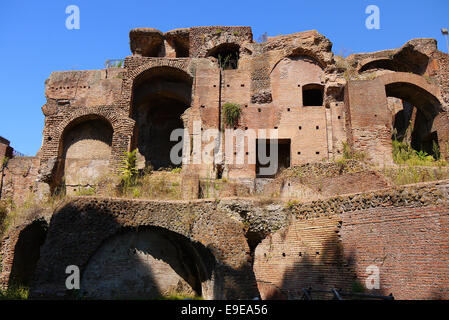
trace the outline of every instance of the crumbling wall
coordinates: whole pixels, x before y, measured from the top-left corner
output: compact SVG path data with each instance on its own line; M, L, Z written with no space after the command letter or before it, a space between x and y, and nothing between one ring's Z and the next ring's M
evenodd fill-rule
M159 228L147 228L136 231L130 230L112 237L105 242L90 259L83 273L83 278L80 295L88 298L105 299L148 298L152 299L173 294L183 294L189 296L199 295L208 298L213 298L213 290L206 278L212 270L214 258L206 249L194 248L194 244L187 239L175 233Z
M68 203L54 213L36 271L35 281L31 285L30 294L32 298L73 298L76 293L68 291L65 286L66 275L65 270L68 265L77 265L83 274L89 261L105 241L125 229L131 231L145 227L159 227L178 234L206 248L215 257L214 262L204 280L211 282L210 291L205 297L219 299L254 298L257 294L255 279L251 269L249 249L243 230L243 224L217 209L217 205L214 201L194 202L180 202L140 201L94 198L80 198ZM201 262L208 265L203 256Z
M5 158L11 158L12 156L13 150L10 146L10 142L2 137L0 137L0 160L2 160Z
M40 159L37 157L14 157L8 160L7 164L3 171L2 189L0 190L1 199L10 199L16 204L24 203L29 196L37 193L38 198L42 198L42 194L39 194L39 189L36 180L38 176L39 163Z
M266 184L260 192L263 196L278 196L285 199L295 199L295 201L308 201L326 198L333 196L347 194L360 193L387 188L391 185L382 175L360 162L353 160L347 160L343 162L331 162L325 163L321 162L305 164L288 169L282 172L278 177Z

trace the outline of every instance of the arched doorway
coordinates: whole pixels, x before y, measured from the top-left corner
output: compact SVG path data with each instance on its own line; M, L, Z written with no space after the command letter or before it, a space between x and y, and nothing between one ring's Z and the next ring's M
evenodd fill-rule
M394 82L386 85L385 88L388 99L390 109L393 115L392 122L392 139L408 144L416 151L421 151L433 156L436 160L439 156L438 151L439 149L437 132L433 130L433 123L435 118L442 110L441 104L435 96L426 90L414 84L405 82Z
M90 259L82 275L81 284L81 295L87 298L106 299L152 299L174 295L189 296L187 297L202 296L206 298L213 298L213 289L209 286L212 274L214 259L209 250L197 243L192 242L184 236L160 227L143 227L138 230L126 228L120 233L106 240L103 244Z
M136 122L137 131L136 144L140 154L145 158L145 165L153 167L155 169L176 167L182 165L179 163L175 163L170 157L171 148L179 142L177 141L170 141L170 137L173 130L185 128L181 117L186 110L191 104L192 79L188 74L181 70L170 67L156 67L148 70L142 74L135 80L133 88L132 111L132 117Z
M95 186L101 178L109 172L109 168L113 133L112 125L105 119L99 116L94 115L90 115L76 120L67 126L62 136L60 150L59 181L64 184L67 194L75 194L87 188L91 188Z
M13 255L12 264L10 261L10 257L4 256L4 265L10 263L10 272L8 282L8 286L12 287L19 286L23 286L28 287L32 280L35 272L36 266L40 256L40 249L44 242L47 234L48 225L44 218L39 218L24 226L18 232L17 237L14 235L10 235L11 239L16 239L15 243L13 242L14 247L10 248Z

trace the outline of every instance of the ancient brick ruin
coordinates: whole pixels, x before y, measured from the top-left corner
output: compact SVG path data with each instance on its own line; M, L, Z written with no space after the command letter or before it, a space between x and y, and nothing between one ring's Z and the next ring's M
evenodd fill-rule
M7 140L0 137L0 159L9 158L2 168L0 201L22 202L31 193L41 200L62 189L71 197L80 189L97 186L101 178L118 172L124 153L138 148L138 165L140 170L182 167L180 191L184 200L164 201L79 197L56 209L50 220L39 214L10 230L2 242L2 266L0 281L6 287L14 277L31 285L31 298L73 298L77 295L65 288L66 265L78 265L82 270L82 293L89 297L101 298L142 296L152 298L175 288L211 299L244 298L287 298L287 293L307 287L337 287L350 290L352 285L366 279L366 267L375 264L381 269L381 293L404 299L425 298L449 298L449 252L448 181L442 181L397 188L370 169L353 164L347 173L334 164L343 158L346 144L353 154L363 154L371 165L393 166L392 135L408 137L414 149L433 155L436 144L443 159L449 160L449 55L439 51L434 39L413 39L397 49L339 57L332 54L332 42L315 30L268 38L266 42L254 42L251 27L212 26L178 29L163 33L157 29L141 28L130 30L131 55L124 59L123 65L98 70L53 72L45 83L46 104L42 108L45 118L42 146L35 157L15 157ZM205 200L204 186L207 181L232 181L251 196L268 190L284 199L296 199L293 205L260 203L256 200L224 199L241 194L214 190L217 200ZM276 133L278 148L277 172L270 176L260 175L261 160L256 152L259 140L270 142L270 137L245 134L267 128ZM223 154L222 160L197 163L172 163L170 153L179 140L172 141L171 134L176 129L184 129L184 148L194 156L193 144L200 144L205 156ZM211 151L205 147L212 141L200 138L205 130L234 129L235 136L220 135ZM302 180L284 179L280 186L275 178L286 168L297 168L310 183L305 188ZM240 105L241 114L232 127L224 121L223 106L227 103ZM242 151L238 142L234 143L232 151L226 149L227 139L235 139L244 137ZM315 181L307 175L311 167L326 176ZM227 162L223 159L236 158L241 151L245 163ZM139 267L139 276L127 271ZM119 263L129 257L128 264Z

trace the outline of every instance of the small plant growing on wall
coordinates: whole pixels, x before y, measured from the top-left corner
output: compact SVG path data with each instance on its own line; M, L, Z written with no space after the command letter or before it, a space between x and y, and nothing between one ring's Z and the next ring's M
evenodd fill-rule
M242 112L241 106L239 104L227 102L223 106L223 111L224 121L227 126L233 126L237 124Z
M122 161L121 172L122 183L124 188L126 189L134 184L137 176L137 172L138 172L136 163L137 161L137 149L132 150L134 151L128 152L124 152L124 157Z

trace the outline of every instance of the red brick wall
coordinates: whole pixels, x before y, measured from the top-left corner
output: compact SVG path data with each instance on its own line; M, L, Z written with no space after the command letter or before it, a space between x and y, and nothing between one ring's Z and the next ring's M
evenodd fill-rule
M418 208L375 208L342 214L343 225L340 233L346 257L352 256L354 262L353 266L359 279L364 280L366 276L366 267L370 265L377 265L380 271L380 290L386 293L392 292L397 299L449 299L449 205L434 205Z
M1 137L0 138L0 162L5 157L11 158L12 156L13 150L9 145L9 141Z
M3 184L2 186L1 199L6 199L10 198L17 204L24 202L30 194L32 192L36 191L35 181L38 174L39 162L39 158L35 157L14 157L8 161L8 164L4 170Z
M389 112L388 112L386 95L384 86L382 82L378 80L370 81L352 81L348 82L345 93L345 102L347 106L347 120L351 125L349 136L351 140L350 143L353 147L355 151L364 152L369 160L378 163L392 163L391 126Z
M365 269L371 265L378 266L380 273L380 289L373 291L383 294L393 294L396 299L449 299L449 205L443 204L420 207L380 207L306 219L296 220L287 227L266 238L256 249L254 268L262 298L270 298L277 287L285 296L303 288L328 289L334 287L350 291L355 283L364 284L369 272Z

